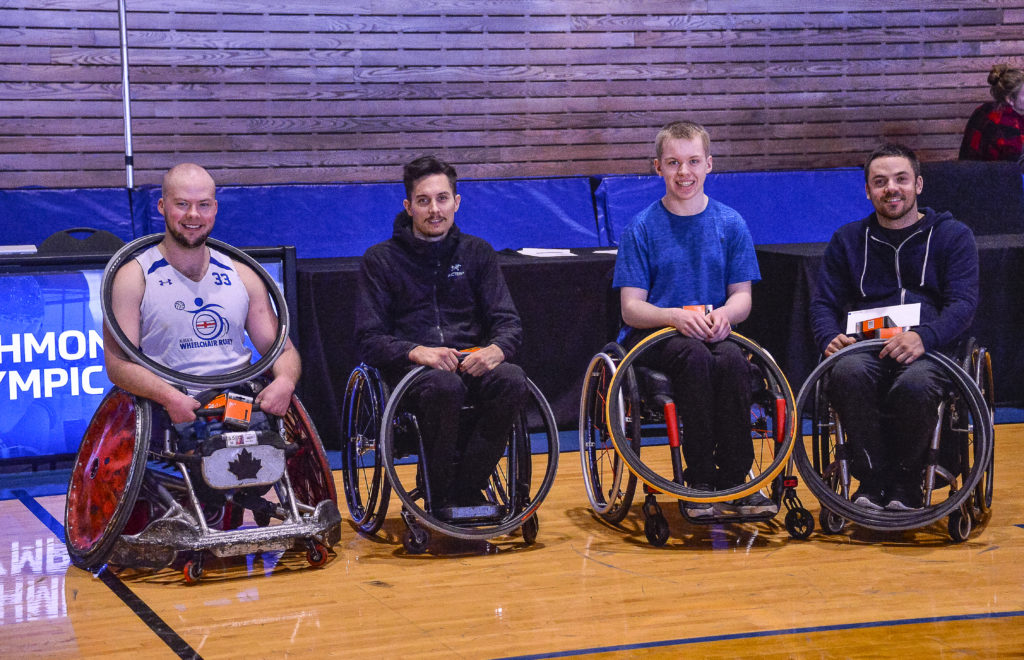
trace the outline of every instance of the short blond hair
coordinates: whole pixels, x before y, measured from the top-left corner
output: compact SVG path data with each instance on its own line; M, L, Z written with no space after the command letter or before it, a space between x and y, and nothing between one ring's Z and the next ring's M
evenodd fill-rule
M710 137L708 131L701 125L695 122L684 120L679 120L665 125L658 133L655 140L656 154L656 158L660 160L662 155L664 142L668 139L692 139L699 136L702 142L705 153L705 155L710 155Z

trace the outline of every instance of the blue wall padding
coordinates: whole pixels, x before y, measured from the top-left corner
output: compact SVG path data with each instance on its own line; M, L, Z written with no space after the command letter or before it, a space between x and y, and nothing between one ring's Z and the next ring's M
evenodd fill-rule
M455 219L464 230L487 239L497 249L529 247L593 247L616 244L622 230L635 214L665 193L660 177L611 175L593 178L497 179L463 180L458 184L463 203ZM368 246L390 237L393 217L401 208L404 192L401 183L355 183L322 185L224 186L218 189L219 211L214 237L236 245L295 245L300 258L360 256ZM741 212L757 244L827 241L837 227L871 212L859 167L800 171L710 173L706 186L708 194ZM38 244L55 231L81 226L105 229L127 241L144 234L163 231L163 221L158 212L159 186L146 186L132 192L132 210L124 188L82 189L0 189L0 244ZM925 188L920 201L939 210L950 210L979 234L1024 232L1024 191L1019 174L1011 163L952 162L924 164Z
M121 188L55 189L30 188L0 189L0 244L20 244L39 245L46 238L56 232L75 227L87 227L109 231L126 241L134 239L127 191Z
M552 248L595 247L600 245L589 179L581 177L575 178L482 180L465 180L458 183L461 204L456 220L462 230L488 240L495 249L518 249L524 247L548 247Z
M361 255L369 246L390 236L393 216L400 209L404 193L402 185L397 183L374 184L298 185L266 186L222 186L217 189L218 211L213 237L236 246L295 245L298 258L312 258ZM165 226L157 207L161 189L154 187L144 189L145 224L143 233L163 232Z
M370 246L391 236L394 216L402 209L405 188L399 183L263 186L225 186L217 188L218 214L213 237L234 245L295 245L298 258L359 256ZM586 178L463 180L457 184L462 203L455 219L462 230L486 239L497 249L528 247L592 247L598 245L597 228L589 182ZM143 234L163 231L164 225L157 208L160 192L158 187L146 187L138 193L146 209Z
M755 244L770 244L827 241L836 228L847 222L861 218L873 210L866 197L862 170L858 168L798 171L710 173L704 188L708 195L738 211L744 218L751 232ZM612 242L616 244L623 230L636 213L664 195L664 182L659 176L609 176L602 179L596 194L599 219Z

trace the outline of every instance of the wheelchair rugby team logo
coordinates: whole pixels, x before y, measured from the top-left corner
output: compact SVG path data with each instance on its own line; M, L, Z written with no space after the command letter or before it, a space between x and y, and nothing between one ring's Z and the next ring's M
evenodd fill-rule
M214 303L204 304L203 298L197 298L193 301L197 309L187 309L185 303L179 300L175 304L175 309L186 312L192 315L191 323L193 332L198 341L182 340L182 348L194 348L232 342L230 338L221 338L226 336L230 327L230 322L220 313L224 306Z

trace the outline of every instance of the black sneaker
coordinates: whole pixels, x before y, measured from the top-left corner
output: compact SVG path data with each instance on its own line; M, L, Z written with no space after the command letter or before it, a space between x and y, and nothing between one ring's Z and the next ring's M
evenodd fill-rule
M881 494L867 489L862 486L851 495L851 500L854 505L871 510L882 510L886 508L884 500Z
M911 511L921 509L923 505L921 493L919 489L915 488L907 488L898 484L893 487L890 499L885 508L892 511Z

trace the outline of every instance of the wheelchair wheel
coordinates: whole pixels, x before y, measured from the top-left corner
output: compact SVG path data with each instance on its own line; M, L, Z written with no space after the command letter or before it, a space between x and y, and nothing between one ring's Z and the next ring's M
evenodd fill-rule
M625 406L610 405L606 407L607 427L616 450L632 472L652 489L683 501L717 502L736 499L769 487L771 483L786 467L793 448L795 433L794 419L795 407L791 389L781 370L768 353L754 342L736 333L731 333L728 339L741 347L760 375L751 415L754 462L749 480L733 487L711 492L694 489L678 482L670 469L641 460L638 450L625 434ZM607 398L609 402L618 401L629 388L629 375L638 356L652 347L678 334L674 328L664 328L644 338L620 362L610 382ZM644 423L645 439L647 427Z
M650 544L655 547L661 547L665 545L669 538L670 534L670 528L667 520L664 515L659 513L646 518L644 522L644 530L645 536Z
M419 555L424 553L429 548L430 540L430 535L429 531L415 523L408 526L403 536L403 546L408 553L412 555Z
M579 444L582 469L587 496L595 513L610 523L618 523L628 514L635 492L637 477L624 468L624 464L616 451L607 427L606 413L608 387L617 365L625 355L618 344L610 343L592 359L585 375L579 415ZM630 439L638 450L640 439L639 415L628 411L623 417L629 426ZM627 396L624 403L616 401L616 405L625 405L634 410L638 407L632 400L633 396Z
M972 523L971 516L967 515L961 510L957 509L950 514L947 524L947 530L951 538L955 542L960 543L966 541L972 529Z
M115 253L104 269L100 290L100 298L105 326L118 344L132 360L171 382L191 388L205 389L230 387L250 380L269 369L282 352L288 339L289 319L287 305L283 294L270 276L257 261L239 249L212 238L207 238L207 244L227 254L233 259L245 264L255 272L270 294L278 319L276 338L270 349L256 361L232 372L211 376L192 375L174 370L148 357L129 340L118 324L113 313L113 291L114 277L118 270L146 249L162 241L164 234L152 234L131 241Z
M286 461L288 473L297 500L313 507L327 499L337 505L337 494L332 471L318 433L302 402L293 394L290 406L284 418L285 434L288 442L294 443L297 449ZM339 540L338 535L332 533L328 545L332 546Z
M845 528L846 523L845 519L824 507L822 507L819 513L819 523L822 530L828 534L840 534Z
M826 510L838 517L869 528L883 530L905 530L923 527L952 514L974 493L991 461L993 442L991 420L982 394L974 380L955 362L939 352L926 353L921 359L932 360L941 367L949 381L949 401L941 421L944 441L957 442L959 468L952 469L947 495L937 484L930 493L931 502L923 508L910 510L875 510L855 505L849 498L852 491L844 448L839 441L844 437L841 425L829 406L821 383L842 356L860 352L879 352L885 340L871 340L855 343L824 360L813 370L797 396L798 420L808 422L814 433L811 437L803 437L795 444L794 459L805 483Z
M965 359L963 367L972 377L979 387L988 410L989 416L990 433L993 438L993 448L983 476L976 487L970 511L972 520L977 523L987 520L992 504L994 480L994 421L995 403L991 359L990 354L983 348L976 347L972 339L969 353Z
M96 569L105 563L134 511L145 472L152 418L150 403L115 387L106 394L89 423L78 451L69 483L65 514L65 539L69 555L74 565L87 570Z
M407 487L396 467L395 432L402 399L412 386L429 371L429 367L419 366L411 371L398 383L388 400L380 424L382 461L392 488L409 514L416 518L425 527L448 536L465 539L488 539L507 534L522 527L536 512L551 488L557 468L558 454L558 434L553 414L544 396L531 380L526 379L528 395L524 409L514 422L509 434L508 449L494 470L488 490L489 500L502 511L501 516L457 524L440 519L425 511L423 490L417 486ZM545 472L539 484L532 477L534 458L537 454L545 457ZM417 468L423 467L421 456Z
M784 520L785 527L792 538L800 540L808 538L814 530L814 517L805 508L795 508L788 511Z
M391 486L384 473L381 445L381 425L384 403L387 399L387 387L378 371L372 367L361 365L350 374L343 405L342 448L343 478L346 500L353 523L360 532L370 535L377 533L385 520L391 492Z

